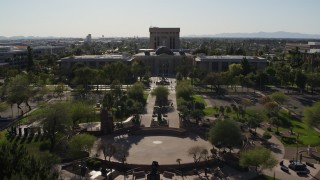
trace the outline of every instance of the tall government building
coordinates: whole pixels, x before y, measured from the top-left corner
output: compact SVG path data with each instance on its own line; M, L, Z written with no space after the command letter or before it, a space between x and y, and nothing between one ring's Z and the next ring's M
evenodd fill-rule
M150 27L149 29L150 35L149 48L152 49L156 49L161 46L165 46L169 48L170 49L180 49L180 28L164 28L154 27Z
M150 72L153 76L169 76L174 77L181 66L186 66L191 69L193 65L206 72L216 72L227 71L230 64L240 64L243 58L246 58L252 66L258 69L264 69L269 62L267 59L258 57L248 56L235 56L229 55L217 56L195 55L189 54L190 50L182 49L180 46L180 28L168 28L150 27L149 30L150 34L149 49L140 49L138 53L131 56L115 55L106 54L104 55L92 55L78 56L63 58L60 61L62 71L67 74L71 72L73 66L77 63L82 63L90 67L100 67L110 63L118 62L122 62L130 64L134 61L141 61L149 68Z

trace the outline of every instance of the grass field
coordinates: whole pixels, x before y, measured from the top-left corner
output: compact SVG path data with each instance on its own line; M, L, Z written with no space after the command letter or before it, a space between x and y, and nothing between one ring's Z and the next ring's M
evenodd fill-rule
M21 137L17 136L13 138L9 138L5 135L7 135L7 130L2 130L4 131L0 131L0 143L14 143L25 146L30 154L36 157L39 157L44 156L49 153L48 150L42 151L40 151L40 145L43 143L47 143L48 141L48 140L42 137L37 136L31 137L25 138L27 137Z
M312 128L308 127L308 125L304 122L294 117L286 112L282 110L281 110L279 114L279 116L283 123L283 125L279 127L279 132L289 132L291 126L294 133L295 131L295 134L299 134L299 139L298 141L300 145L307 146L309 145L314 146L320 145L320 133L319 133ZM282 142L285 146L295 146L296 144L296 135L293 135L289 137L278 137ZM276 128L272 128L272 132L276 132Z
M201 95L194 95L192 96L194 100L194 101L202 103L206 106L206 103Z
M260 175L256 177L250 180L274 180L274 178L266 175ZM279 180L281 179L275 178L275 180Z
M205 116L213 116L217 111L213 108L215 107L208 107L204 109L204 112Z

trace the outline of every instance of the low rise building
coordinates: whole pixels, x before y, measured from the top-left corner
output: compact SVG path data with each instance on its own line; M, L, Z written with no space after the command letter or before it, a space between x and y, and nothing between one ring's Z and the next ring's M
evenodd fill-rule
M296 50L297 47L299 51L303 53L313 53L317 51L313 50L314 49L320 49L320 42L308 42L307 44L305 43L287 43L285 46L284 52L288 53L289 51Z
M93 55L75 56L63 58L59 61L60 63L60 67L63 74L67 74L71 73L72 69L73 68L75 64L80 63L84 64L86 66L93 68L97 68L102 67L107 64L115 62L119 62L130 63L132 59L133 58L129 56L117 55L110 55L107 54L103 55Z
M195 58L195 60L196 66L205 71L210 72L220 72L227 71L230 64L240 64L243 59L246 58L251 66L261 70L265 68L269 63L269 60L265 58L256 57L250 56L236 56L227 55L223 56L200 56Z
M29 46L24 46L18 45L16 46L0 46L0 62L5 63L3 62L8 63L11 65L23 65L27 59L28 57L28 52L27 47ZM41 56L53 54L59 54L57 55L64 54L65 52L65 47L63 46L35 46L37 47L32 47L33 51L34 58L37 59L41 58Z

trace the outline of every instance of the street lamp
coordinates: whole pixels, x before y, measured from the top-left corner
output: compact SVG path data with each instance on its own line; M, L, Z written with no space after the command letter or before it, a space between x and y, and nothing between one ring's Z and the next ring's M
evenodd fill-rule
M299 133L297 133L296 142L297 146L296 155L296 164L298 161L298 152L299 154L298 149L298 145Z

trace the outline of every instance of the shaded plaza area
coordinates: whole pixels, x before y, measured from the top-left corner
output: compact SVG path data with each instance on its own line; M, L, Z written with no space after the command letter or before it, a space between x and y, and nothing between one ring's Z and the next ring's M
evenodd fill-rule
M193 157L188 155L188 149L196 145L205 147L209 151L212 146L210 143L202 139L198 136L194 134L188 134L185 136L178 137L172 136L156 136L140 135L132 136L128 135L112 136L105 136L98 140L107 143L111 143L115 146L120 148L122 152L115 152L126 155L126 163L131 164L142 164L149 165L153 161L158 161L160 165L163 164L177 164L176 160L181 158L181 163L193 163L194 161ZM92 152L97 152L99 158L104 159L103 153L96 150L97 144ZM120 161L120 157L116 155L110 159L112 161Z

